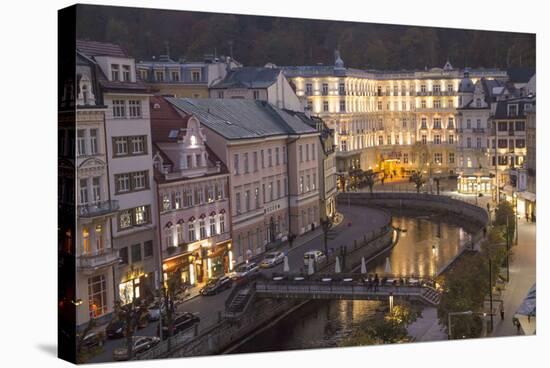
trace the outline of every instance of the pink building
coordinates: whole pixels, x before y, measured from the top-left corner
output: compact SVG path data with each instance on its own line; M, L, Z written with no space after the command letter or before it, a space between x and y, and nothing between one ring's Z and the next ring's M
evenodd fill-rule
M184 99L166 98L180 112L194 115L201 123L211 148L229 170L229 195L231 199L231 226L235 261L239 263L267 250L272 246L284 241L291 236L298 236L313 229L319 225L320 214L319 209L318 171L319 163L322 158L318 157L319 133L305 123L293 113L275 107L267 102L241 99Z
M228 191L228 169L206 144L206 137L200 122L195 116L179 112L161 97L153 97L150 104L156 196L158 203L158 233L164 282L172 277L177 277L184 283L192 285L204 282L210 278L224 274L232 270L233 256L231 246Z

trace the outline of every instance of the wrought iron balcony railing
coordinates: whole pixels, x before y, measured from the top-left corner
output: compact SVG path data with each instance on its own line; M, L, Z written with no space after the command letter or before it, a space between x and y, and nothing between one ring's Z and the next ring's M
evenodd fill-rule
M85 218L89 218L101 216L109 214L115 212L119 210L119 202L116 200L106 200L108 201L103 201L84 204L78 206L78 213L79 217Z

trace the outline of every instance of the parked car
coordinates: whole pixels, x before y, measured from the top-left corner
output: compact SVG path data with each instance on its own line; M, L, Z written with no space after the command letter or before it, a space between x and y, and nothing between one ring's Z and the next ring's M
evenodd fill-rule
M81 344L81 348L90 349L96 347L104 346L103 345L105 341L105 333L98 331L91 331L82 339Z
M315 265L316 264L321 263L325 261L326 261L326 256L322 251L318 250L311 250L305 253L304 254L304 264L307 268L309 265L310 259L313 259Z
M124 337L126 333L126 323L121 320L115 319L110 322L109 323L106 328L106 333L107 337L111 339L114 338Z
M262 268L270 268L275 266L278 264L283 263L284 259L285 256L283 252L271 252L266 254L263 260L260 264L261 269Z
M173 331L172 335L175 335L192 327L196 324L200 322L200 318L192 313L186 312L185 313L175 316L173 322ZM159 332L158 326L157 329L157 333L164 341L168 336L168 321L165 319L163 319L162 328L162 336Z
M158 302L159 301L152 303L148 308L147 317L149 321L156 321L160 320L162 314L166 313L165 312L165 308L164 303Z
M205 296L210 295L214 295L227 289L230 289L232 285L232 280L227 276L223 276L219 277L210 279L206 285L200 290L200 294Z
M151 348L159 343L160 338L153 336L132 336L132 353L135 354L143 352ZM128 351L126 346L123 347L117 348L113 351L113 359L116 361L129 360Z
M231 279L236 280L242 279L249 276L254 273L258 272L259 270L259 266L254 262L248 262L237 267L237 269L231 275Z

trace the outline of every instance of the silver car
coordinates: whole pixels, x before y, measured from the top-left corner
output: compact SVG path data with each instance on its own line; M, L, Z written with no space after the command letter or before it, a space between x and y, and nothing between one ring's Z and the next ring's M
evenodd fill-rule
M261 269L262 268L270 268L275 266L283 262L285 256L283 252L270 252L265 255L265 257L260 264Z
M132 348L133 354L141 353L151 348L156 345L160 342L160 338L155 336L132 336ZM127 347L123 347L117 348L113 351L113 359L117 361L125 360L129 359L128 355L128 351Z

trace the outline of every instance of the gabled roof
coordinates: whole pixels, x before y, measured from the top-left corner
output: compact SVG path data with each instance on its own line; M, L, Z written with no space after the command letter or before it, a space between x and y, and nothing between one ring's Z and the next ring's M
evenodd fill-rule
M216 89L239 88L267 88L276 82L277 78L281 71L281 70L277 68L255 67L241 67L243 68L231 69L223 80L211 87L211 88Z
M527 97L511 98L512 99L498 101L495 112L493 118L496 119L520 119L525 118L525 104L534 104L536 100L535 96L531 97ZM512 105L514 104L518 104L517 114L514 116L508 116L508 105Z
M529 82L530 78L535 74L535 69L533 68L523 68L517 67L515 68L509 68L507 71L509 78L511 82L520 83L525 83Z
M161 96L150 97L150 108L151 130L152 142L168 142L175 141L176 138L180 136L181 129L187 129L187 122L191 116L177 110ZM177 136L170 138L170 133L177 130Z
M129 57L121 46L111 43L93 41L83 40L77 40L76 43L77 55L79 54L92 61L97 64L95 57L98 56L109 56L127 58ZM142 93L147 93L148 89L141 80L139 74L136 74L136 82L116 81L110 81L98 65L97 70L97 79L104 91L119 92Z
M281 135L305 134L316 133L316 130L303 123L298 117L294 116L263 101L240 99L189 99L167 98L165 99L179 109L198 118L202 124L226 138L230 140L260 138Z
M76 49L80 51L90 57L99 56L110 56L114 57L127 58L129 57L125 50L121 46L117 44L105 42L92 41L88 40L76 40Z

